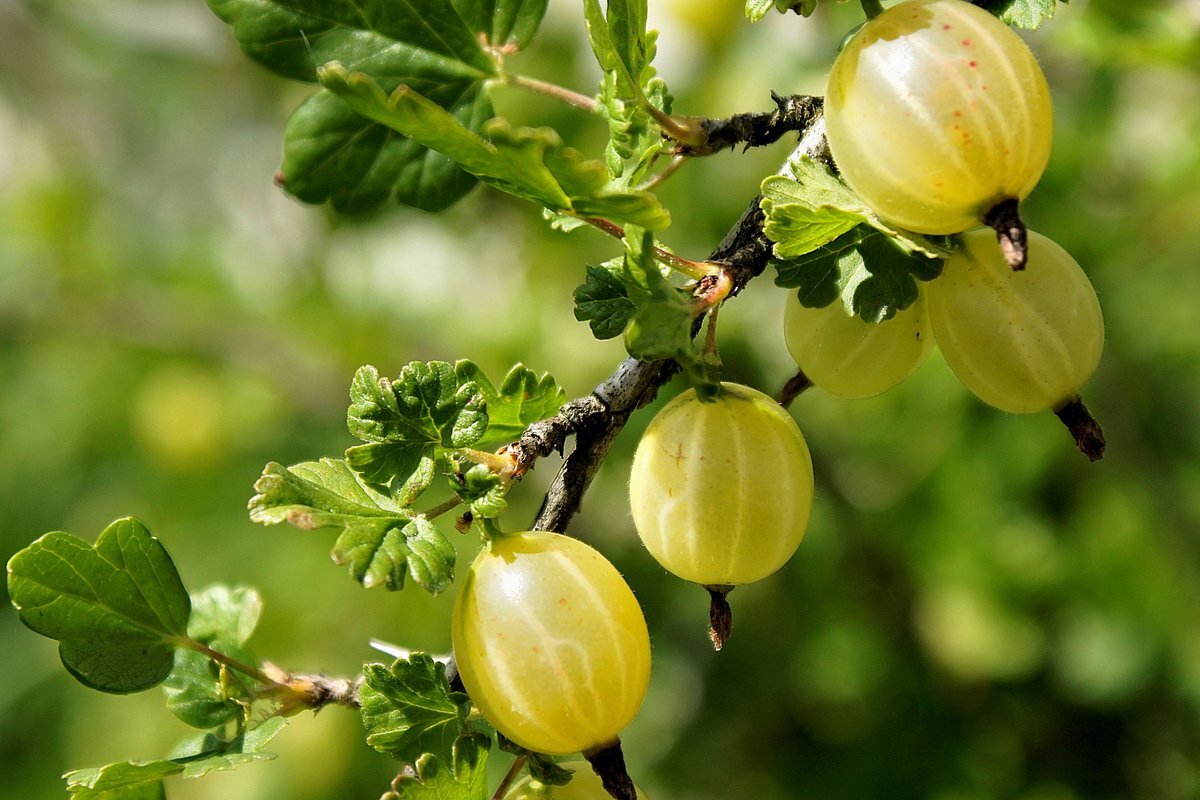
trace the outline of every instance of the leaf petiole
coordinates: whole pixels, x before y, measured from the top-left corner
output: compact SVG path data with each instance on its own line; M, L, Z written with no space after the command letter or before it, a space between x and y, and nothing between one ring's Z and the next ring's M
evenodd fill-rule
M595 114L599 109L599 104L596 99L559 85L526 76L509 73L503 73L498 82L502 85L517 87L551 98L570 106Z
M684 258L655 245L653 249L654 257L671 268L695 280L700 280L720 273L721 268L718 264L709 261L699 262ZM615 238L624 239L626 235L625 229L608 220L600 218L585 218L584 221Z
M179 646L192 650L206 656L221 665L246 675L263 685L272 687L283 686L280 682L274 679L261 670L244 663L191 638L182 638L178 640Z

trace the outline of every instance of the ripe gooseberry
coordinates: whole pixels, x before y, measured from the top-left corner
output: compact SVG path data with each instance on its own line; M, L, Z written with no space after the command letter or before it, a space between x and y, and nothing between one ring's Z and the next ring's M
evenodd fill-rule
M546 754L584 753L610 744L637 713L647 689L650 671L650 642L641 608L626 582L608 560L590 546L574 538L551 532L527 532L497 537L486 544L463 578L452 616L453 651L464 686L484 717L501 733L524 748Z
M1029 269L1018 273L1009 269L986 230L964 234L961 247L945 263L942 274L928 285L928 302L933 334L950 367L970 391L990 405L1011 413L1029 413L1060 408L1073 400L1098 365L1104 342L1104 326L1100 306L1093 287L1078 263L1061 247L1043 235L1029 231Z
M991 14L963 0L905 0L868 21L837 56L828 78L825 111L829 147L845 181L880 217L909 230L931 234L951 234L977 227L994 208L1025 198L1036 185L1049 158L1053 126L1050 95L1044 75L1031 51L1017 35Z
M794 293L790 293L785 312L784 325L786 345L798 367L815 385L837 396L852 399L868 398L882 393L895 386L920 366L933 348L934 339L930 329L924 291L910 307L899 312L891 319L871 324L848 312L839 299L823 308L805 308Z

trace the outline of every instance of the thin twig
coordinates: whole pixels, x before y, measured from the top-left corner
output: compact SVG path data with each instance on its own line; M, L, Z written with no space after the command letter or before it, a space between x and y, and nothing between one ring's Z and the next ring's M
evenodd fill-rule
M517 756L513 761L505 775L493 795L492 800L499 800L503 797L505 792L524 766L526 760L526 756Z

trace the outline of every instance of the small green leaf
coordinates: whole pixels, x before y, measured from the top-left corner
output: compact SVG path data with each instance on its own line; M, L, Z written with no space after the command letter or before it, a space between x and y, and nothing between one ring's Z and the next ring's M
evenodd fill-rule
M799 258L831 242L861 223L861 217L830 207L815 208L798 203L780 204L764 199L762 207L766 215L763 232L775 243L774 254L779 259Z
M764 18L768 12L774 9L782 13L793 11L801 16L808 17L816 10L817 0L746 0L745 13L750 22L757 22Z
M953 251L946 237L929 237L898 229L884 222L835 175L826 164L805 154L791 157L780 175L770 176L763 181L761 206L765 215L764 230L775 243L773 253L779 259L796 259L821 247L842 235L859 223L865 223L893 240L897 246L906 252L922 254L930 258L946 258Z
M507 489L500 477L483 464L477 464L461 475L454 485L459 495L469 504L472 515L477 519L493 519L499 517L507 508L506 494Z
M347 462L369 482L378 485L407 481L421 466L423 459L435 457L438 449L467 447L478 442L487 431L488 419L483 395L473 381L460 381L453 366L445 362L411 362L394 381L381 377L375 367L365 366L358 370L352 383L348 422L351 434L369 444L347 450Z
M171 758L149 761L113 763L102 767L72 771L63 776L73 797L94 800L101 796L95 793L133 789L155 784L167 777L178 775L188 778L201 777L209 772L232 769L245 763L276 758L274 754L262 752L262 748L286 725L286 719L277 717L266 721L254 729L228 742L219 740L211 734L201 735L190 740ZM141 796L121 793L111 796L123 798Z
M425 753L416 760L413 775L403 774L393 782L393 789L384 795L385 800L485 800L487 793L486 761L490 750L490 737L479 733L463 735L455 742L451 756L445 760L431 753ZM447 760L451 766L446 768Z
M450 691L444 664L423 653L415 653L408 659L397 660L389 666L377 663L364 665L364 682L360 690L361 716L367 735L367 743L378 751L390 754L402 762L415 763L423 753L430 753L449 761L455 741L468 732L467 719L472 704L466 694Z
M171 671L174 649L186 635L191 602L173 563L159 541L138 521L128 517L111 523L93 545L65 532L50 532L16 554L8 563L8 592L22 622L36 632L59 641L59 654L66 669L83 684L110 693L128 693L147 689L163 681Z
M687 371L699 365L699 355L693 342L692 327L696 315L691 296L685 291L670 284L653 256L653 241L648 232L627 229L625 241L627 249L623 274L627 291L637 307L625 330L625 346L630 355L642 360L674 359Z
M157 780L106 790L96 790L81 788L70 793L71 800L166 800L165 786L162 781Z
M578 152L565 146L553 129L512 128L505 120L494 119L484 125L482 137L464 126L458 119L408 86L400 86L390 95L374 80L362 72L350 73L340 62L331 62L318 70L322 84L346 101L357 113L381 123L427 147L443 153L479 179L507 193L535 202L550 210L584 218L599 217L660 229L669 225L669 216L652 193L610 185L608 170L601 163L584 159Z
M588 322L594 336L602 340L616 337L622 334L638 308L630 298L621 276L624 264L623 259L614 259L597 266L588 265L586 269L586 281L574 290L576 320Z
M1037 29L1044 22L1052 18L1056 11L1056 0L989 0L975 3L994 13L1006 24L1032 30ZM1058 0L1065 3L1069 0Z
M540 375L521 364L513 366L497 388L473 362L464 360L455 363L455 372L460 383L474 383L484 399L488 419L486 435L475 443L476 448L487 449L513 441L532 423L553 416L568 399L566 393L548 372Z
M393 591L402 588L407 574L432 594L444 590L452 580L455 552L452 545L434 525L416 514L408 505L372 488L342 460L324 459L318 462L305 462L288 468L270 462L255 485L256 494L250 501L251 520L264 524L287 522L306 530L331 528L339 532L332 553L335 563L347 565L352 576L367 588L381 585ZM433 459L424 459L410 478L426 487L433 477ZM408 499L403 489L399 500Z
M918 292L917 281L931 279L940 273L941 262L916 253L909 253L898 247L895 240L866 225L860 225L837 239L799 258L776 263L776 284L786 288L796 288L801 303L810 307L823 307L840 297L850 312L858 315L868 322L878 322L890 318L916 301Z
M497 739L499 748L503 751L526 759L526 767L529 773L533 778L541 783L549 785L566 785L574 775L574 771L561 766L550 756L525 749L497 731Z
M163 685L167 698L167 708L186 724L203 729L214 728L231 719L244 715L252 698L251 693L238 677L208 657L193 650L181 649L176 651L173 670ZM257 592L250 588L213 585L192 597L192 612L188 626L189 637L242 663L257 667L258 661L243 648L257 624L262 608L262 602Z

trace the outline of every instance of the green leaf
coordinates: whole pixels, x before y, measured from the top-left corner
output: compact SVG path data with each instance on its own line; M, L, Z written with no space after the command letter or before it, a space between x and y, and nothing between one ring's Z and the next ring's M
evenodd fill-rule
M897 246L906 252L920 253L930 258L946 258L953 251L947 237L929 237L898 229L884 222L831 171L828 165L805 154L799 154L789 159L781 174L770 176L763 181L761 206L765 214L764 231L774 243L774 257L785 260L798 258L834 240L859 223L865 223L893 240Z
M316 81L316 66L338 58L359 70L405 82L435 85L479 81L494 74L494 65L454 5L443 0L409 0L401 4L382 0L207 0L211 9L230 26L246 54L279 74L301 81Z
M286 719L277 717L266 721L254 729L228 742L222 741L210 734L202 735L189 740L175 757L151 761L121 762L100 767L72 771L63 776L73 797L97 800L101 797L142 798L142 794L131 794L123 790L147 791L144 787L160 782L164 778L177 775L187 778L201 777L209 772L232 769L245 763L276 758L274 754L261 751L286 723ZM102 792L119 792L113 795L101 795Z
M72 792L70 796L72 800L166 800L165 786L162 781L148 781L148 782L106 790L95 790L83 788Z
M835 208L825 207L815 208L798 203L777 205L768 199L764 199L762 205L766 218L763 232L775 243L774 254L777 258L786 259L800 257L829 243L860 224L862 218Z
M379 83L364 73L350 73L341 63L332 62L319 69L321 83L346 101L358 113L383 124L421 144L442 153L489 185L557 212L585 218L596 216L659 230L669 225L669 216L652 193L610 185L608 171L600 162L585 160L576 150L566 147L553 129L512 128L505 120L494 119L484 125L482 137L461 124L458 119L411 88L402 85L389 96Z
M652 56L648 51L646 31L647 5L645 0L608 0L606 14L601 10L599 0L584 0L585 19L590 44L602 70L615 74L618 81L618 90L627 99L641 99L642 75Z
M553 416L568 399L566 393L548 372L540 375L521 364L513 366L497 388L474 362L464 360L455 363L455 372L460 383L474 383L483 396L488 420L485 435L474 444L478 449L487 449L516 440L530 424Z
M675 359L685 370L699 364L699 356L692 339L692 328L695 312L691 296L685 291L670 284L653 256L653 241L648 232L628 230L624 241L627 249L623 274L627 291L637 307L625 330L625 346L631 355L642 360Z
M980 5L994 14L1007 24L1031 30L1038 28L1045 21L1053 17L1056 10L1056 0L989 0L985 2L977 2L976 5ZM1069 0L1058 0L1065 3Z
M195 650L181 649L175 653L173 670L163 685L167 698L167 708L186 724L203 729L214 728L235 717L244 716L252 699L252 692L240 681L239 676ZM243 647L257 625L262 609L262 600L255 590L245 587L232 588L217 584L192 597L192 611L187 631L191 638L242 663L257 667L259 662Z
M362 0L208 0L217 16L230 24L245 53L278 73L300 81L315 82L318 66L336 58L375 79L389 90L405 83L448 110L467 127L476 131L494 112L482 90L482 81L496 75L495 65L480 39L498 46L527 44L543 18L547 0L410 0L404 3ZM476 182L450 160L354 113L326 92L319 92L297 111L287 127L280 182L288 191L306 202L332 201L335 208L346 213L366 211L389 199L427 210L441 210L461 198Z
M786 288L796 288L801 303L809 307L824 307L840 297L850 312L858 315L868 322L879 322L892 317L916 300L918 293L917 280L931 280L940 273L941 262L916 253L908 253L898 247L893 239L865 225L860 225L837 239L797 259L776 262L776 284Z
M612 338L622 334L638 308L630 298L621 276L624 265L623 259L614 259L597 266L588 265L586 269L586 281L574 290L576 320L588 322L594 336L602 340Z
M393 784L393 789L383 796L388 800L485 800L487 793L486 761L490 750L490 737L482 734L469 734L459 738L449 759L450 769L446 765L447 761L431 753L424 754L416 760L412 774L402 774Z
M574 771L561 766L550 756L525 749L497 731L497 739L499 748L503 751L526 759L526 768L531 776L536 780L546 785L566 785L574 775Z
M337 211L348 214L370 211L388 200L433 212L443 210L461 199L478 182L452 160L362 116L330 91L322 89L300 106L287 123L284 135L284 153L278 181L290 194L307 203L318 204L330 201ZM493 114L491 102L474 84L446 108L465 127L477 131Z
M450 691L445 665L424 653L414 653L407 659L397 660L389 666L377 663L364 665L364 682L360 690L360 712L367 735L367 743L378 751L390 754L399 760L411 764L428 752L449 761L455 741L468 732L467 720L472 701L463 693Z
M350 448L345 455L350 466L370 483L381 485L405 481L420 468L423 459L435 457L438 449L457 448L473 445L484 436L488 425L484 396L472 380L460 381L453 365L445 362L412 362L404 367L394 381L381 377L373 366L364 366L356 372L351 386L348 425L351 434L369 444Z
M36 632L59 641L59 653L65 668L83 684L110 693L128 693L147 689L163 681L171 671L174 649L186 637L190 605L188 595L171 559L159 541L138 521L128 517L111 523L101 534L93 546L67 532L50 532L13 556L8 565L8 592L22 622Z
M453 546L436 527L409 508L413 481L427 485L433 478L433 459L423 459L397 500L369 486L344 460L323 459L318 462L305 462L288 468L270 462L255 485L256 494L250 501L251 520L265 525L287 522L306 530L330 528L339 532L332 551L335 563L347 565L352 576L367 588L381 585L393 591L402 588L407 574L432 594L444 590L452 579L455 556Z
M507 488L499 475L492 472L486 465L477 464L461 475L456 477L454 487L462 498L469 503L471 513L477 519L493 519L499 517L507 508L506 494Z
M810 16L815 10L817 5L817 0L747 0L745 7L745 13L750 22L759 22L770 10L775 9L782 13L792 11L804 17Z

